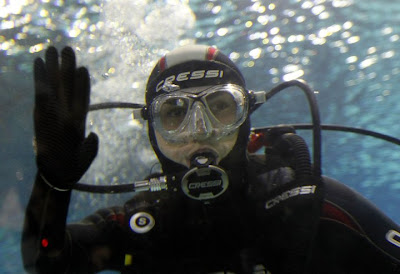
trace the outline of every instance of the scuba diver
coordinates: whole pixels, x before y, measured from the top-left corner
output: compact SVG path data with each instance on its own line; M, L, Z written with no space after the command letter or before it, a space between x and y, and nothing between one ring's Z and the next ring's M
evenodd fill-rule
M400 228L371 203L346 185L320 174L319 168L312 164L307 145L291 126L274 127L264 131L253 131L250 125L250 115L269 97L264 93L248 90L241 72L229 58L216 48L202 45L190 45L173 50L160 59L149 76L146 88L146 104L134 110L135 116L148 121L148 133L151 144L161 164L162 172L149 175L147 179L136 183L135 187L141 190L123 205L101 209L77 223L67 225L66 221L72 189L79 189L79 181L96 157L99 139L95 133L85 134L86 116L89 110L90 86L89 73L84 67L77 68L74 51L69 47L62 49L60 65L58 51L53 46L47 49L44 60L37 58L34 63L35 96L34 119L36 160L38 171L26 213L21 245L24 268L31 273L93 273L105 270L115 270L124 273L337 273L400 273ZM255 153L260 149L264 149L264 153Z

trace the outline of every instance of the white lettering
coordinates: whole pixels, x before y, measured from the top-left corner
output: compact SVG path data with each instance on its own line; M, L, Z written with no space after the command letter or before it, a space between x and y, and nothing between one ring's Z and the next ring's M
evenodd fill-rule
M179 74L178 75L176 79L178 81L185 81L189 79L188 75L190 74L190 71L186 72L183 72Z
M297 187L293 189L290 191L290 197L296 196L300 194L301 194L301 188L299 187Z
M143 226L147 224L148 223L148 219L144 217L140 217L138 220L138 225Z
M266 202L265 209L269 209L273 207L281 202L286 200L292 197L300 195L312 194L315 193L316 187L315 185L311 185L307 186L297 187L290 190L286 191L279 195Z
M205 70L200 70L198 71L193 71L190 77L191 81L193 79L199 79L204 78L205 74Z
M392 244L398 247L400 247L400 232L393 230L389 230L386 234L386 240L390 242ZM397 236L397 240L396 238Z
M196 189L203 188L214 187L222 185L222 181L220 180L215 180L211 181L199 182L194 183L190 183L188 186L189 189Z
M156 92L158 92L163 88L164 80L163 80L159 82L156 87Z
M221 71L218 70L208 70L206 73L205 79L206 78L217 78L219 76L219 72Z
M172 75L170 76L165 79L165 83L167 83L171 84L175 79L175 75Z
M181 82L190 80L194 80L206 78L223 78L223 74L224 76L223 70L198 70L196 71L190 71L182 72L177 75L172 75L163 80L160 81L156 86L156 92L158 92L163 89L164 85L166 84L170 84L174 81Z
M312 186L305 186L300 189L300 195L309 194L314 193L316 188L316 186L314 185Z

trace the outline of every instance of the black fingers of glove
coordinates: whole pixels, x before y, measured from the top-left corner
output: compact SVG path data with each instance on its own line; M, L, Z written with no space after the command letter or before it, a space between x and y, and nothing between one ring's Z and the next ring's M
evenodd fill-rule
M46 51L45 61L39 58L34 61L35 98L34 119L37 163L39 171L53 186L61 188L70 188L81 178L97 155L98 147L98 136L93 132L85 139L85 133L86 117L88 112L90 97L90 80L88 71L84 67L76 68L76 61L74 51L69 47L64 48L61 54L61 65L57 51L53 46Z

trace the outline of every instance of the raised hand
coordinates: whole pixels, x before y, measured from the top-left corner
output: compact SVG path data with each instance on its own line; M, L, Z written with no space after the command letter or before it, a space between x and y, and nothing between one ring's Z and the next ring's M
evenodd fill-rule
M76 60L74 52L70 47L64 48L61 53L61 65L59 65L59 58L57 50L53 47L49 47L46 52L45 61L40 58L35 59L34 66L35 98L34 119L36 157L38 170L44 181L58 190L69 190L83 176L97 154L98 148L98 138L95 133L91 133L85 138L85 127L90 98L90 80L88 71L85 67L76 68Z

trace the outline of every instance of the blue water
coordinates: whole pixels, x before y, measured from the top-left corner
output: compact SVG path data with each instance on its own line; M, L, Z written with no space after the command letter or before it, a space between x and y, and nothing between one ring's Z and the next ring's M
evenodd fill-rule
M76 48L79 63L89 67L92 78L92 102L117 101L142 102L145 80L154 63L161 55L177 46L196 42L217 46L238 64L246 77L249 89L266 90L287 79L304 78L316 91L323 123L360 127L400 137L398 122L400 93L397 88L400 78L400 50L399 5L394 1L336 0L214 1L131 1L125 0L107 1L81 0L74 3L63 1L0 1L0 179L0 273L23 273L19 250L20 235L24 210L29 196L35 174L35 165L32 147L32 114L33 94L31 64L34 58L43 55L43 51L50 43L60 48L67 44ZM396 222L400 222L400 190L398 162L400 158L400 149L395 145L371 138L347 133L323 132L323 173L341 180L367 197ZM101 139L100 154L83 180L88 183L102 184L128 182L144 178L156 161L147 140L145 126L130 119L130 113L125 111L110 111L90 114L88 129L97 132ZM274 97L253 115L253 126L263 126L284 123L309 123L310 117L307 103L301 91L291 90ZM95 209L124 201L129 195L98 195L75 193L70 208L70 221L78 220ZM311 145L310 132L298 131Z

